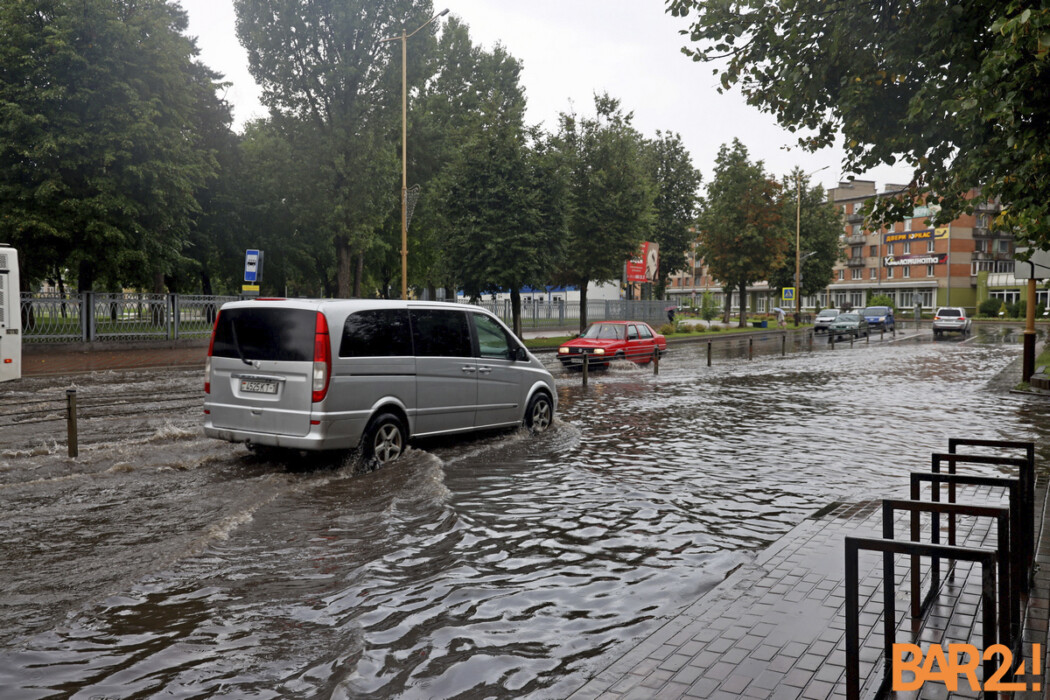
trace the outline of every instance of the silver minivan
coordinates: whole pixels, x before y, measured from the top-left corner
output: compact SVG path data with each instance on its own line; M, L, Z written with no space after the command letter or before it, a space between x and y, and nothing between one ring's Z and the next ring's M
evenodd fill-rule
M410 438L523 425L537 433L551 426L558 397L552 376L497 317L481 308L454 303L370 300L257 299L223 304L215 322L206 365L204 430L208 436L233 442L298 450L360 449L365 458L382 464L400 456Z

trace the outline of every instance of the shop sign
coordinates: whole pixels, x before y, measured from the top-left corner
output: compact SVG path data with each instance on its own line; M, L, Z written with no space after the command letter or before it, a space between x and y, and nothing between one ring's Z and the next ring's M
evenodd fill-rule
M948 227L942 227L935 229L928 229L916 231L910 231L890 233L884 234L884 243L889 244L900 242L923 241L947 239L948 235Z
M899 256L890 255L884 256L883 263L885 267L938 264L946 263L947 257L947 253L942 253L938 254L905 255Z

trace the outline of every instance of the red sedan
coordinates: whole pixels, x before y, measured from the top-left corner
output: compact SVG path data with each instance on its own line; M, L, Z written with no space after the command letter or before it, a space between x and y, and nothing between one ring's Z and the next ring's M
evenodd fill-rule
M639 363L651 362L655 354L665 352L667 345L665 336L656 333L647 323L636 321L601 321L593 324L579 337L561 345L558 350L559 358L564 366L581 366L585 354L589 359L589 366L608 366L611 360L626 359Z

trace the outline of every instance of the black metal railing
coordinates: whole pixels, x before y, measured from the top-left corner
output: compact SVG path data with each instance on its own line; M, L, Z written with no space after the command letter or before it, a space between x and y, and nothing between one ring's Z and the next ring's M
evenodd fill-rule
M897 630L895 556L903 555L911 557L910 592L912 636L919 635L923 616L941 593L941 559L950 562L949 573L957 560L981 563L983 636L985 650L997 642L1009 646L1018 660L1023 642L1023 614L1034 573L1035 485L1034 442L951 438L948 453L933 453L930 472L910 474L910 500L884 500L883 505L883 539L846 537L846 624L847 698L861 697L860 655L859 551L874 551L883 553L883 575L884 675L876 693L880 695L889 688L893 675L893 647ZM994 549L981 546L961 546L957 545L956 516L993 518L996 523L996 545ZM1007 507L957 503L957 486L1004 488L1007 492ZM988 476L957 473L959 464L1017 467L1017 476ZM957 449L963 446L1025 451L1025 457L958 454ZM910 512L910 541L895 540L894 525L897 511ZM923 558L930 559L928 595L923 599L920 563ZM920 542L922 512L931 514L930 543ZM941 544L940 515L948 516L948 544ZM997 667L995 661L984 659L984 680L992 678ZM922 501L922 483L931 483L930 501ZM941 484L947 486L947 502L941 502ZM984 696L994 698L994 691Z

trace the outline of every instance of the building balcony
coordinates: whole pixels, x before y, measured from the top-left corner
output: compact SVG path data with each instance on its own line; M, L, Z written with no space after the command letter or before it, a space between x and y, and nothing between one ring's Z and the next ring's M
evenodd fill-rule
M976 251L972 253L972 260L989 260L993 259L991 253L982 251Z
M975 212L993 212L997 213L1001 211L1001 206L999 203L986 200L975 204L974 208Z
M862 214L855 213L846 215L845 219L847 223L852 224L859 223L863 222L864 218Z
M847 237L846 240L847 245L864 245L867 241L867 235L862 233L860 234L852 234Z
M866 264L866 258L862 257L852 257L848 259L847 264L850 268L857 267L864 267Z

